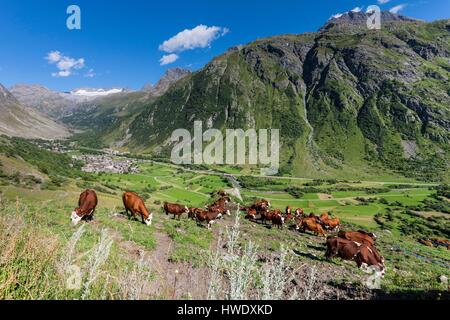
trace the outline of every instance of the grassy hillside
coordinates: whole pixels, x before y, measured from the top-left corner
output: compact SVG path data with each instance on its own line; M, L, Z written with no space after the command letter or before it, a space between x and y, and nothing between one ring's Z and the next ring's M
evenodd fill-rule
M0 291L1 298L92 299L149 299L213 298L217 292L210 290L212 275L222 268L233 273L222 258L229 254L243 263L243 267L262 271L274 267L296 281L286 283L286 298L297 292L296 298L306 298L309 279L314 283L311 299L347 299L401 297L446 299L447 286L438 280L441 275L448 275L450 259L449 251L444 248L430 248L418 243L418 238L450 238L448 187L421 183L377 182L327 179L315 180L289 178L263 178L246 175L236 176L242 185L241 193L245 204L262 197L270 200L275 208L283 209L288 205L305 208L306 212L322 213L331 212L342 220L346 230L366 229L378 234L377 246L386 259L387 275L381 282L381 290L370 291L366 286L368 275L356 268L355 264L339 260L327 261L324 256L324 238L298 232L286 226L282 231L241 219L236 224L235 217L228 217L214 225L211 232L184 217L179 222L163 214L161 207L163 201L177 202L192 206L201 206L212 201L210 192L230 186L221 174L159 163L144 162L139 165L142 172L134 175L97 174L81 180L67 175L63 186L49 190L41 186L30 188L9 179L1 186L0 221L1 250L2 254L0 277L5 284ZM76 204L80 192L87 187L94 187L99 193L99 205L94 222L77 227L70 226L69 216ZM147 205L155 215L153 225L149 228L137 221L129 220L122 214L121 194L123 190L133 190L143 195ZM255 298L254 294L265 291L259 285L259 272L255 271L243 295ZM67 289L67 281L73 277L73 265L80 268L82 286L77 289ZM238 234L237 251L229 252L219 244L230 242L230 232ZM225 272L223 282L231 281L232 275ZM24 161L31 168L38 168L39 162L35 159L34 165ZM14 238L6 235L4 230L14 230ZM98 266L93 274L88 272L93 265ZM247 263L255 259L255 265ZM48 276L39 277L43 272Z

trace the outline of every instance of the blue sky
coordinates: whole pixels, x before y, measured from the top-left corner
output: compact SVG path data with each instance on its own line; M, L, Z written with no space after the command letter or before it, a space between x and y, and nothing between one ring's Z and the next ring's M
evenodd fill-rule
M80 87L128 87L137 89L147 82L155 83L167 68L179 66L197 70L213 58L233 46L250 42L258 38L287 33L300 33L318 30L332 15L351 10L356 7L366 8L377 3L384 11L401 5L400 14L431 21L438 19L450 18L450 0L371 0L367 1L339 0L279 0L275 1L253 0L229 0L225 1L203 0L140 1L136 0L121 1L91 0L30 0L12 1L0 0L0 82L8 87L18 83L38 83L55 90L66 91ZM70 30L66 27L67 7L74 4L81 8L81 30ZM160 60L164 55L168 61L178 59L172 63L161 66ZM189 30L175 37L184 30Z

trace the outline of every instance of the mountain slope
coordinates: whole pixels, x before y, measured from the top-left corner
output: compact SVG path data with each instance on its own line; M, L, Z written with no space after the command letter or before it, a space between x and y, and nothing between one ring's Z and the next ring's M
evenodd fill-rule
M245 46L234 48L216 58L201 70L183 78L170 87L167 92L151 102L126 126L127 139L125 146L132 150L162 153L168 155L171 149L169 141L172 131L179 128L193 129L193 121L202 120L205 127L226 128L275 128L281 130L282 150L281 154L282 172L314 177L363 177L368 175L393 174L406 175L425 180L448 179L450 127L450 62L450 20L427 23L383 12L381 30L369 30L364 27L367 16L362 13L348 13L340 18L330 20L319 32L300 35L287 35L258 40Z
M0 134L4 134L10 136L14 136L26 138L41 139L49 140L69 137L70 135L69 131L63 126L48 118L40 113L28 108L23 107L11 93L4 87L0 84Z

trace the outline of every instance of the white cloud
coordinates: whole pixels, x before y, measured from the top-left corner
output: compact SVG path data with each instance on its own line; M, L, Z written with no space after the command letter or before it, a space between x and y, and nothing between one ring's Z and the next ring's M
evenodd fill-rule
M194 28L182 31L168 40L164 41L159 47L159 50L169 53L181 52L198 48L205 48L210 46L213 41L228 33L230 29L215 26L209 27L205 25L199 25Z
M357 13L362 11L362 7L356 7L352 9L351 12Z
M161 66L173 63L179 59L179 56L176 54L171 54L167 55L164 55L159 61Z
M55 63L62 59L61 54L59 51L53 51L48 53L46 59L51 63Z
M395 6L390 9L389 12L396 14L402 10L406 7L406 4L402 4Z
M59 71L51 74L55 77L66 77L70 76L73 72L73 70L77 70L81 69L85 67L85 62L84 58L75 59L67 56L65 56L58 51L52 51L47 54L46 59L51 64L55 64Z
M378 0L378 3L381 4L385 4L391 1L392 0Z

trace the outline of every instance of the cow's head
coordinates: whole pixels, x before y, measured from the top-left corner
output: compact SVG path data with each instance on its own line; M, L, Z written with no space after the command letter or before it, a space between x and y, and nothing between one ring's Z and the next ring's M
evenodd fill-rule
M150 226L152 223L153 215L151 212L148 218L144 220L144 223L148 226Z
M74 210L71 214L71 221L74 226L75 226L82 220L82 216L79 214L78 210Z
M185 207L185 211L183 212L189 215L190 211L190 210L186 205Z

